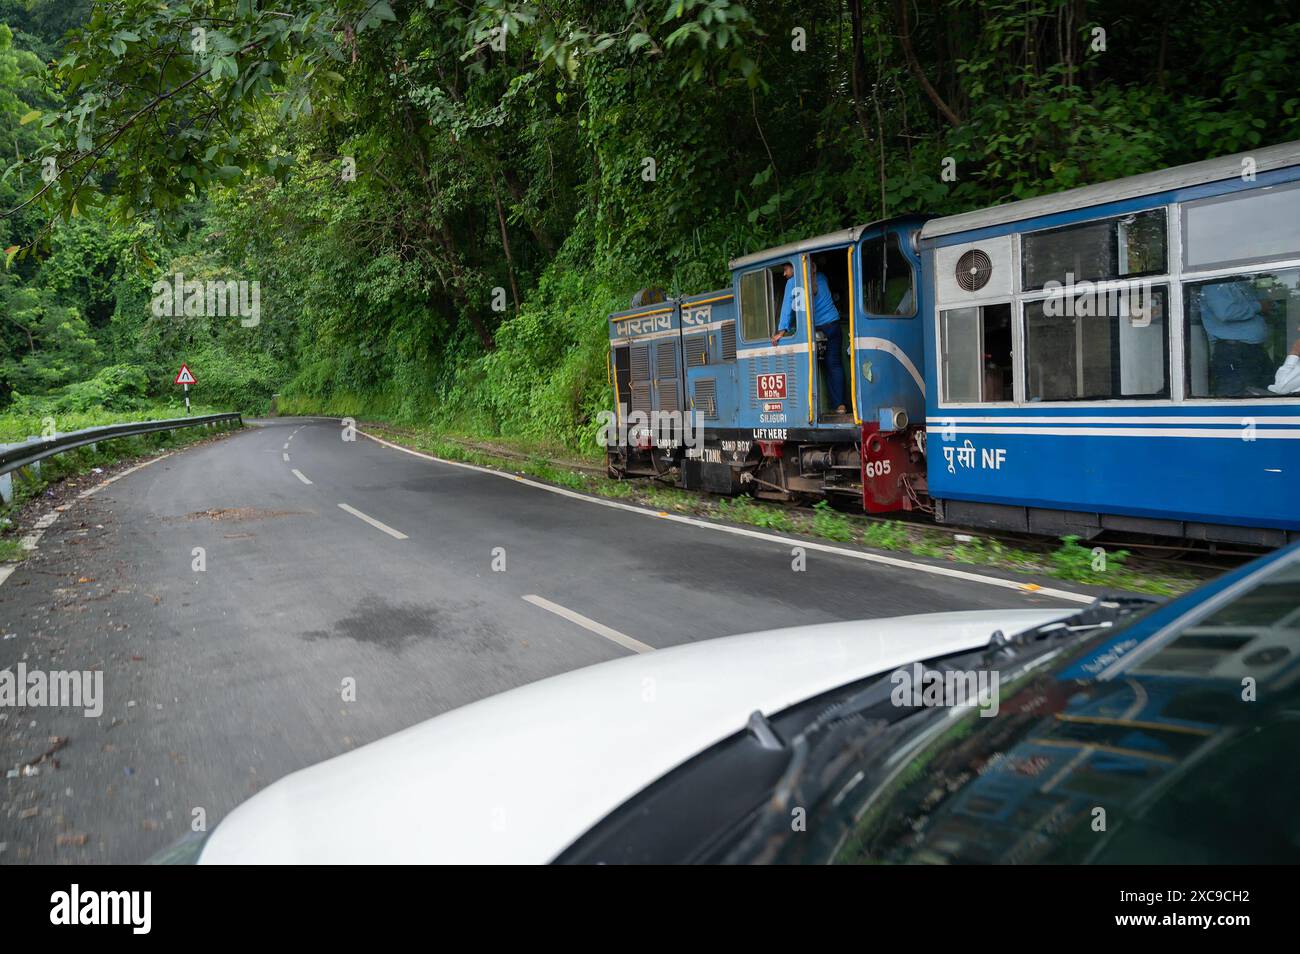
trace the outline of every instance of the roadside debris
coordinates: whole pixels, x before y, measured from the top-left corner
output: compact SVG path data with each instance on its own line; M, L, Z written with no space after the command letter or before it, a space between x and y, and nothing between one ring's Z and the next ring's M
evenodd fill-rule
M272 510L253 507L240 507L238 508L219 508L193 512L186 515L186 519L193 520L204 519L230 521L252 520L297 515L305 515L304 511Z
M50 736L49 741L49 746L41 755L36 758L24 763L24 774L36 775L38 771L27 772L26 769L34 769L48 759L56 770L59 766L58 760L53 758L54 754L67 746L70 738L61 736Z

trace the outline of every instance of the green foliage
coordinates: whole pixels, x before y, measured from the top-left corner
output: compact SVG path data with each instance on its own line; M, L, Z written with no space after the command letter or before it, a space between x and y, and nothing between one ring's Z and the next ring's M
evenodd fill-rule
M1079 545L1077 535L1068 535L1061 538L1062 545L1051 554L1051 562L1057 575L1062 578L1095 584L1122 586L1123 565L1130 554L1126 550L1108 551L1103 548L1089 548Z
M796 526L790 514L779 506L757 503L742 497L738 497L730 500L724 498L717 502L715 508L718 516L735 523L756 526L781 532L795 532Z
M54 395L46 402L49 410L56 413L65 412L86 412L97 409L109 411L128 411L142 406L146 402L149 382L148 376L142 368L132 365L113 365L102 369L92 378L69 385Z
M43 433L51 424L56 431L62 433L110 424L149 420L184 417L184 406L180 403L139 405L130 411L111 411L98 408L83 412L71 411L55 411L48 404L23 408L12 407L0 414L0 442L18 442ZM192 404L191 414L195 416L220 413L222 409Z
M835 512L829 501L821 500L814 505L814 513L812 528L814 535L836 541L850 541L853 537L853 531L852 526L848 518L842 514Z
M555 467L548 461L542 458L534 458L527 463L526 472L532 476L550 483L578 490L584 489L587 484L581 475L573 471Z
M862 541L866 546L884 549L894 550L906 548L910 540L910 536L907 528L897 521L887 520L883 521L871 521L863 528Z
M58 304L58 298L46 289L16 286L7 275L0 278L0 311L10 329L16 330L12 350L0 355L0 398L17 394L45 393L62 387L81 378L99 359L99 350L85 321L75 309Z
M785 241L902 212L950 213L1300 137L1300 98L1294 89L1300 27L1278 3L1192 0L1140 8L1115 0L1080 5L1068 0L954 0L922 5L811 0L794 8L777 0L629 0L625 3L413 0L288 0L271 6L232 0L1 1L0 143L14 162L0 181L0 241L15 252L0 286L0 407L11 401L93 402L100 386L69 390L112 366L142 369L148 401L175 398L172 376L183 359L199 377L196 400L257 412L278 392L282 412L298 407L554 443L595 452L595 413L608 407L606 316L643 285L694 293L726 284L728 258ZM160 317L151 307L153 283L180 272L189 279L259 281L263 320L253 328L222 316ZM920 545L904 528L874 522L862 531L868 545L892 549ZM54 157L60 175L40 197L42 160ZM794 50L792 27L806 28L807 52ZM132 390L103 394L108 402L142 399ZM946 158L955 162L955 182L939 175Z

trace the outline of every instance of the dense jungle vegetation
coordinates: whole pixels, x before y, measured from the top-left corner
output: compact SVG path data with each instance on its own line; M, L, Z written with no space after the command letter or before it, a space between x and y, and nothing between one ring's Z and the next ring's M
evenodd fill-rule
M80 415L146 408L178 397L172 379L184 359L200 379L195 398L208 405L262 412L277 392L283 407L452 424L471 431L591 444L595 411L607 406L605 316L643 285L688 293L722 286L729 258L792 239L906 212L948 213L1300 138L1300 26L1292 3L1256 0L844 0L636 0L517 2L513 0L0 0L0 249L0 416ZM256 281L261 294L258 317L157 314L155 282Z

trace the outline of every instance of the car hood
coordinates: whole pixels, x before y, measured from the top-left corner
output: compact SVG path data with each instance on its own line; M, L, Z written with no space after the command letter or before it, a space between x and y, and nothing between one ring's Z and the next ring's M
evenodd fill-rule
M603 817L658 778L715 743L743 729L753 710L769 715L837 687L916 660L984 646L996 629L1015 633L1078 611L1052 608L942 613L878 620L822 624L712 639L612 661L562 674L470 704L281 779L231 812L208 838L199 863L547 863Z

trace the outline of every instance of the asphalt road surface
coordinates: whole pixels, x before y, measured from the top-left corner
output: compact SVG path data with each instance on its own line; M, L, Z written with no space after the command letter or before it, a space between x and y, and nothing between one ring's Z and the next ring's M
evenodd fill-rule
M1065 604L1057 597L809 549L804 572L793 571L792 545L656 518L406 454L361 437L346 443L336 421L276 419L149 464L69 507L0 590L0 668L104 671L103 715L93 719L67 708L0 708L0 768L7 772L0 808L0 863L140 862L187 833L200 810L209 828L240 802L281 777L461 705L551 675L635 652L772 627L946 610Z

